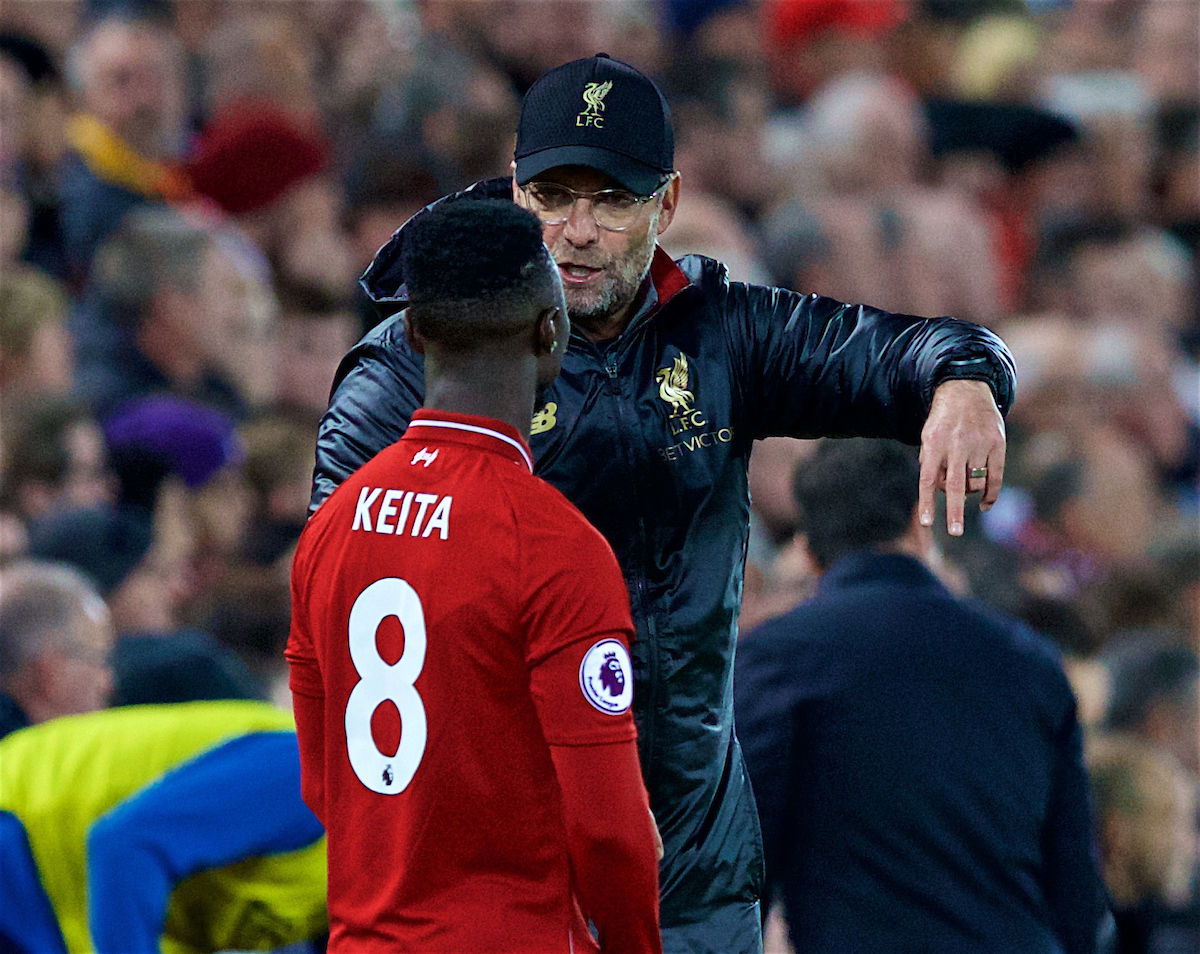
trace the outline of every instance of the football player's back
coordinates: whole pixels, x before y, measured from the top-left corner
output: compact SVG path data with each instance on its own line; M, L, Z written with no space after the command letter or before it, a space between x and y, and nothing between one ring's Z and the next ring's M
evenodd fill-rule
M330 903L355 909L368 934L354 941L387 938L436 941L446 924L461 924L469 944L520 938L524 951L533 936L565 941L573 916L563 816L554 769L530 690L530 669L541 652L527 643L539 615L591 612L587 625L566 629L576 639L626 638L622 591L603 586L616 564L603 541L559 493L529 473L518 439L459 416L424 412L410 433L355 474L314 516L297 553L297 573L306 575L316 657L324 680L327 738L344 728L346 746L325 749L326 826L330 833ZM544 605L550 576L579 585L584 605ZM632 677L622 657L618 681Z
M428 347L427 406L416 412L404 436L349 477L313 516L301 537L293 565L293 625L288 650L300 745L304 796L328 830L330 951L567 952L597 949L585 921L594 921L604 950L658 952L657 871L648 805L637 762L628 644L633 632L624 582L608 544L558 492L534 476L526 435L537 382L552 381L566 327L563 295L536 220L516 222L525 260L510 263L495 229L526 214L509 203L469 203L482 209L437 210L413 241L438 267L427 267L414 251L408 333L415 347ZM430 239L458 250L465 234L442 229L481 219L483 286L457 260L445 260Z

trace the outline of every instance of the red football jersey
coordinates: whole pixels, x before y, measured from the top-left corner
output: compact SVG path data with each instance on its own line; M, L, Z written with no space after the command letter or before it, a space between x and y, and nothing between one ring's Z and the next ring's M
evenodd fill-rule
M331 951L562 952L596 950L574 900L562 806L549 746L622 742L636 738L631 714L632 670L627 649L633 630L624 583L608 543L559 492L532 474L531 451L515 430L495 420L419 409L403 437L352 475L314 514L301 537L293 566L293 626L287 652L296 704L305 792L328 832ZM305 723L323 725L324 733L305 733Z

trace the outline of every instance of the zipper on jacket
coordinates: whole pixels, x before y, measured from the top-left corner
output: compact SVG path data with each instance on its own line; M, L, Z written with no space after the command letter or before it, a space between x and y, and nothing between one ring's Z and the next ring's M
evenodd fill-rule
M658 701L658 633L647 596L644 569L631 567L634 576L638 608L645 623L645 633L650 645L646 655L648 696L642 735L642 750L645 756L645 782L650 788L650 772L654 761L653 752ZM627 470L632 479L635 473L635 456L628 424L624 397L618 378L619 366L618 347L614 346L603 355L603 367L610 380L610 392L616 401L621 445L626 457ZM638 549L645 560L648 536L635 478L631 489L637 516Z

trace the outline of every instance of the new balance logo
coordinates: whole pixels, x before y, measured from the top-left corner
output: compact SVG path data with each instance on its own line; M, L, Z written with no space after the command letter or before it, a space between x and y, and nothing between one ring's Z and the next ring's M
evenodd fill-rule
M425 447L414 455L411 461L412 467L423 462L425 468L427 468L434 462L441 450L435 450L431 452Z

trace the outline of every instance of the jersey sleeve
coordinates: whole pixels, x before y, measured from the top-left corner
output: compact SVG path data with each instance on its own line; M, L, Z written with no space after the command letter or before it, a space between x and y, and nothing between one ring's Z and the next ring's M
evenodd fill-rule
M303 537L294 560L291 581L291 624L285 654L289 667L289 683L293 693L314 698L324 698L323 682L309 625L309 616L305 582L307 575Z
M630 710L633 693L633 675L629 649L634 633L626 589L615 557L604 538L555 492L554 506L546 508L539 521L524 521L527 532L522 535L519 573L523 594L523 627L532 693L547 741L550 745L585 745L624 741L637 738Z
M289 683L293 698L293 711L296 723L301 757L301 790L304 801L324 824L326 819L324 774L325 770L325 695L323 679L312 636L312 622L307 595L307 550L303 536L294 559L291 581L292 614L290 632L285 654L289 670ZM321 519L313 516L309 521Z

